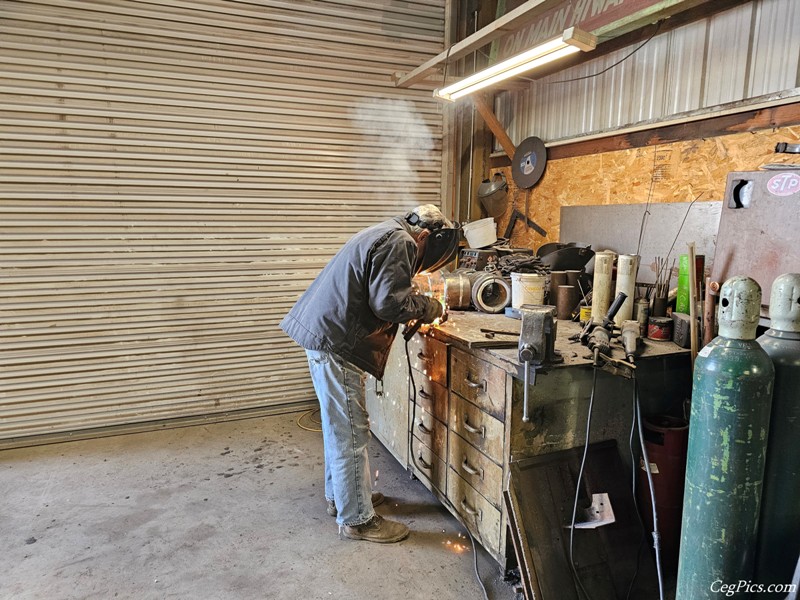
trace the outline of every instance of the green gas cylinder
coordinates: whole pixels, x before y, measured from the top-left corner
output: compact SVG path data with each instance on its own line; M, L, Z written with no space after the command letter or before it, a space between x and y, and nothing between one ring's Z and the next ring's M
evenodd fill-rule
M768 436L774 374L772 361L755 339L760 310L761 290L756 281L745 277L734 277L724 283L720 292L719 336L698 353L694 372L676 600L719 599L721 587L753 579L755 564L755 550ZM729 596L724 597L748 598L747 588L736 590Z
M800 425L800 273L782 275L775 280L771 289L770 310L771 328L757 340L772 360L775 370L775 381L761 512L758 535L756 581L763 584L790 582L800 553L800 453L798 449L798 429Z

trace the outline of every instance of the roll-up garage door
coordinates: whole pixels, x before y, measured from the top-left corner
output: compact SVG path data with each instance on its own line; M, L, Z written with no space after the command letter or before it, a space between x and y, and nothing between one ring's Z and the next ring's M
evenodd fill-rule
M440 203L442 115L429 90L395 89L392 74L412 69L443 49L444 0L395 1L209 0L53 0L0 2L0 440L27 440L44 435L299 404L314 398L303 354L277 327L283 315L342 243L357 230L421 203Z

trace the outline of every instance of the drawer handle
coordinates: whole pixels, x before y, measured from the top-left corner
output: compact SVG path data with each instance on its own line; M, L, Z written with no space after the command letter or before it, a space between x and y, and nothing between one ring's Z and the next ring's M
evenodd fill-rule
M419 431L423 433L425 435L431 435L431 430L425 426L423 422L420 420L417 426L418 426Z
M466 456L465 456L461 465L464 471L471 475L478 475L483 480L483 470L471 466L468 461Z
M470 425L467 414L464 415L463 423L464 429L473 434L476 434L483 438L485 437L485 426L481 426L479 429Z
M480 511L472 508L467 502L465 497L461 502L461 508L468 514L476 518L476 520L481 520L481 515Z
M432 464L426 463L421 453L420 453L418 457L418 461L424 470L431 470L432 468Z
M480 388L485 394L487 387L487 379L482 379L480 383L475 383L477 382L472 381L469 374L467 374L466 381L466 385L471 388Z
M433 398L432 397L432 395L427 392L424 388L420 388L419 392L418 392L421 397L427 399Z
M417 355L417 357L421 360L426 362L430 362L432 359L432 357L429 357L425 355L421 350Z

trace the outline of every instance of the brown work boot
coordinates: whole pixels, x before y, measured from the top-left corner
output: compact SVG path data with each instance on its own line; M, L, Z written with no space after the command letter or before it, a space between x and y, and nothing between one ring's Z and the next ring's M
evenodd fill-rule
M404 524L386 519L377 514L375 514L370 521L360 525L351 526L345 525L340 526L340 535L348 539L369 541L379 543L391 543L398 542L406 538L410 532L409 528Z
M327 503L327 514L335 518L338 514L337 508L334 500L326 499ZM381 504L385 501L385 496L380 492L373 492L371 498L373 507L377 506Z

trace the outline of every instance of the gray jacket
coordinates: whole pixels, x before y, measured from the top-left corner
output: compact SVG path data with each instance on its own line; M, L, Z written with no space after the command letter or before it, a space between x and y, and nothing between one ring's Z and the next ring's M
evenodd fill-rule
M400 323L420 318L428 304L437 300L411 293L417 255L417 247L408 224L401 218L395 218L365 229L353 236L330 261L281 322L280 326L293 340L306 349L327 351L336 354L378 378L382 379L390 348Z

